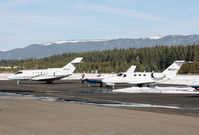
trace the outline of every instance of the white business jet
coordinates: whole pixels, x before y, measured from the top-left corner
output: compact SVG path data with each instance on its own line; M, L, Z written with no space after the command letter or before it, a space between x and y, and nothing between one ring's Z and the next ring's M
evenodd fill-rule
M165 70L161 73L149 72L130 72L119 74L115 77L110 77L103 80L101 81L104 83L108 86L112 86L112 89L114 89L115 84L120 83L125 83L137 85L139 87L147 86L148 87L154 84L164 81L168 80L174 77L181 67L185 61L176 61Z
M92 84L100 83L100 87L104 86L103 85L103 84L102 80L107 78L116 76L118 74L82 74L82 79L81 77L82 83L88 82L87 83L89 88L91 85ZM124 73L133 73L135 71L136 67L137 66L132 65L127 71L127 72ZM121 74L123 73L118 73Z
M72 75L75 70L78 63L80 63L83 58L82 57L78 57L63 67L61 68L50 68L46 69L32 70L21 70L16 73L13 75L8 77L8 79L13 80L17 80L17 84L19 84L19 81L22 80L39 81L46 81L47 83L51 83L56 80L60 80L61 79L69 76Z

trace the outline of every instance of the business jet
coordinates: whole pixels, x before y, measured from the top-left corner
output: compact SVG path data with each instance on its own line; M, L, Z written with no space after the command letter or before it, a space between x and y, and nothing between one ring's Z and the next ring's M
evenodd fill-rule
M89 88L90 86L91 88L92 83L93 84L99 83L101 88L102 86L103 88L103 84L102 80L110 77L114 77L118 75L116 74L93 74L95 75L89 74L82 74L82 79L81 77L82 83L88 82L87 83ZM133 65L124 73L133 73L135 71L136 67L137 66ZM120 72L119 74L121 74Z
M19 84L19 81L25 80L36 81L46 81L46 83L51 83L56 80L60 80L61 79L69 76L72 75L76 68L77 64L81 62L83 58L82 57L78 57L63 67L61 68L50 68L46 69L32 70L21 70L16 73L13 75L8 77L8 79L13 80L17 80L17 84Z
M115 85L115 84L122 83L126 83L136 85L139 87L148 87L160 82L168 80L174 77L181 67L185 61L176 61L165 70L161 73L149 72L141 72L127 73L123 73L119 74L115 77L106 78L101 81L107 85L105 86L111 86L113 90Z

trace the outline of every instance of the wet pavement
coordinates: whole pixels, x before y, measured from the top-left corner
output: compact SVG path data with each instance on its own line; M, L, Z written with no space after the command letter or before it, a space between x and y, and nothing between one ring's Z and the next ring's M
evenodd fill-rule
M116 93L111 90L107 88L102 88L97 85L88 88L86 84L82 84L81 81L72 81L66 80L68 81L57 81L52 84L46 84L42 82L24 82L20 85L16 85L15 81L0 81L0 94L2 99L6 97L14 97L20 99L31 99L52 101L63 102L73 102L81 104L87 104L91 105L100 106L114 107L124 109L131 109L136 110L149 111L161 113L165 113L181 115L188 115L198 117L199 115L199 95L191 94L165 94L143 93ZM123 85L125 84L116 86L116 88L123 88L130 87L130 85ZM11 93L16 95L8 95ZM19 98L21 96L23 98ZM3 96L2 91L4 94ZM22 96L21 95L26 95Z

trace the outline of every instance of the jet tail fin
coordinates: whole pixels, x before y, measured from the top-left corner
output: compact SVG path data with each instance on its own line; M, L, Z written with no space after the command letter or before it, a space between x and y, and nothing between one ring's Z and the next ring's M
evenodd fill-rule
M134 73L134 72L136 68L135 64L134 66L133 64L127 71L127 73Z
M78 57L76 58L72 61L66 65L61 69L65 70L69 71L68 72L72 74L75 70L77 66L77 64L81 62L83 58L84 57Z
M179 70L183 64L184 63L186 62L183 60L181 61L176 61L172 64L166 69L163 71L163 72L167 78L171 78L175 76L176 76L176 74Z

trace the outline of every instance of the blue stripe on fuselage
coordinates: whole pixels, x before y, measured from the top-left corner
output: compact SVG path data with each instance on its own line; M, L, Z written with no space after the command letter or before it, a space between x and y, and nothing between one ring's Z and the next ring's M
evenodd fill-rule
M195 88L195 90L199 91L199 85L193 85L190 87Z
M91 83L102 83L102 80L92 79L86 79L86 82Z

